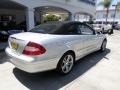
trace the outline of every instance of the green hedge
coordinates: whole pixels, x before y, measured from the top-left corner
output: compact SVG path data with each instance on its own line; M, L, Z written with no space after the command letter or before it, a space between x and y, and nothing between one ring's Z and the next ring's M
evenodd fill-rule
M61 17L51 14L44 16L44 22L53 21L58 21L62 18Z

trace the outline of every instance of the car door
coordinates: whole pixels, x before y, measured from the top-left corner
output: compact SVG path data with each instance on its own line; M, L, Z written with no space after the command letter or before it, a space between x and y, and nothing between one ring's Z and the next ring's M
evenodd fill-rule
M97 39L97 35L96 35L94 30L92 28L85 24L79 24L78 26L78 30L81 35L83 39L83 43L84 53L87 54L97 49L97 43L98 43Z
M67 25L67 28L65 28L66 34L68 38L66 39L67 41L67 46L72 47L71 49L73 49L75 51L76 55L76 59L78 59L84 55L83 48L84 47L83 43L83 39L82 35L78 34L78 23L74 23Z

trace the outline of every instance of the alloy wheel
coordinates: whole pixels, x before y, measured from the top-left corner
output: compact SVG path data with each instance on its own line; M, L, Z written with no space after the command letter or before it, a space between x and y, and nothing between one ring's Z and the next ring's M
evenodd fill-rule
M67 73L70 72L73 66L74 62L74 57L71 55L66 55L63 59L61 66L62 71L63 73Z

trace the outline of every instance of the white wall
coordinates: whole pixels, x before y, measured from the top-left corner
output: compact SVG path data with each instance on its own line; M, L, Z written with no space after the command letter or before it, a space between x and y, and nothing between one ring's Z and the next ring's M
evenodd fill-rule
M94 6L87 4L84 3L77 0L70 0L70 2L65 2L65 0L11 0L13 1L21 4L27 7L32 8L43 6L54 6L63 8L71 12L75 12L73 13L80 12L84 12L88 13L92 15L95 15L95 6Z
M74 22L75 18L74 15L75 17L76 13L81 13L79 12L83 13L87 13L93 16L95 16L95 6L93 6L89 4L87 4L77 0L71 0L68 2L67 2L64 0L10 0L24 6L28 9L26 13L27 18L26 19L27 23L27 27L29 31L33 26L34 28L34 19L33 15L34 17L34 12L35 8L45 6L50 6L62 8L70 12L71 14L71 18L70 16L71 20L73 20ZM38 15L37 16L38 18Z
M0 9L0 15L14 15L16 19L17 23L19 23L25 20L25 11L23 10L19 10L7 9Z

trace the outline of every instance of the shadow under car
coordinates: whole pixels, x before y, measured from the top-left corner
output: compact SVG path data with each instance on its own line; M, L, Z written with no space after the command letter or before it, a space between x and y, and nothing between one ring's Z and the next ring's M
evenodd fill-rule
M107 50L101 53L102 52L95 52L83 58L78 61L77 62L74 67L72 71L69 74L65 75L60 75L60 74L55 72L54 70L52 71L43 72L34 74L27 73L16 68L13 69L13 72L15 76L23 85L31 90L55 90L59 89L68 84L85 73L98 63L100 61L104 58L106 58L106 55L110 53L110 49L105 49Z

